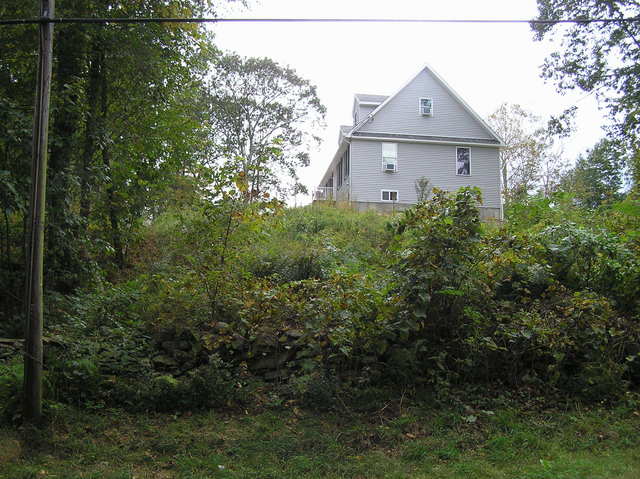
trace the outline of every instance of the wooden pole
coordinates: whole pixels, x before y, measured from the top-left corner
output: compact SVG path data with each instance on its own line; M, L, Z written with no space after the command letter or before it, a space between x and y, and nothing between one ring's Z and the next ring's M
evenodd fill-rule
M45 205L49 111L52 69L53 43L53 24L43 21L39 27L39 57L34 114L32 180L30 214L30 242L27 289L27 309L25 337L24 378L24 417L27 422L38 422L42 416L42 386L43 352L42 334L43 326L43 269ZM55 0L41 0L41 19L54 19Z

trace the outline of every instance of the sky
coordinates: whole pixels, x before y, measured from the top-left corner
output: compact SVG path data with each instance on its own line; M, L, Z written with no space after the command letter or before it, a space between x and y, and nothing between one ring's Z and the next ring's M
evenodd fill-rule
M604 135L600 127L605 121L605 112L599 109L595 98L580 91L559 94L553 85L540 78L540 67L545 57L559 45L559 40L535 42L528 24L340 24L225 23L212 26L218 47L247 56L268 57L293 69L317 86L320 99L327 108L326 129L318 135L323 139L322 146L310 149L311 165L299 171L301 181L311 190L319 183L337 148L339 125L350 125L354 93L391 95L400 88L427 63L434 68L484 120L503 102L518 103L543 119L559 114L567 107L577 104L576 132L561 145L567 160L572 161ZM491 19L530 19L536 17L536 0L452 0L446 1L418 0L250 0L249 8L226 11L226 16L260 18L274 17L341 18L355 17L378 18ZM290 201L298 205L308 203L311 197L298 196Z

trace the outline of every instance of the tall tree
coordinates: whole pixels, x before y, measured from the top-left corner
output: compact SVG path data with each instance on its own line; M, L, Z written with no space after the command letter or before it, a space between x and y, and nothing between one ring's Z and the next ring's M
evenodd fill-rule
M557 49L547 57L542 68L542 77L553 82L560 91L579 89L596 95L598 99L608 110L611 122L610 133L627 144L628 152L627 156L634 171L637 184L640 174L639 153L640 145L640 24L637 20L640 15L640 2L633 0L538 0L538 19L555 22L572 18L599 19L617 19L621 21L606 23L578 23L570 25L557 23L531 24L537 41L556 36L563 38ZM634 17L636 21L623 21Z
M567 164L562 150L554 149L553 140L550 136L546 137L545 153L541 159L539 174L539 185L538 189L540 194L544 197L548 198L555 193L561 188L563 174L566 172Z
M544 137L543 133L538 124L538 118L519 105L503 103L489 118L490 124L501 137L506 145L500 152L500 167L502 183L502 194L505 205L533 191L538 183L541 171L542 158L547 146Z
M574 198L580 205L590 208L594 208L606 202L622 198L621 191L624 180L624 171L625 163L622 156L620 144L608 139L602 139L592 148L578 158L576 164L562 179L563 188L573 194Z
M295 187L298 182L297 168L309 164L309 145L321 141L314 133L322 123L326 109L319 100L316 89L309 81L302 78L293 70L282 66L267 58L246 58L233 54L221 55L215 65L211 87L211 110L215 143L219 145L216 157L226 161L235 161L249 182L249 199L263 191L274 190L283 193L283 175L292 178Z
M0 334L19 335L22 331L21 311L25 279L25 269L27 258L27 248L28 218L26 213L30 195L31 147L35 80L37 68L38 29L32 26L0 27L0 117L0 199L2 210L2 226L1 230L3 253L0 265ZM7 0L0 3L0 18L36 17L39 11L37 2L25 2L17 0Z
M93 259L122 266L126 261L127 244L143 221L167 205L166 194L177 184L176 175L195 170L192 164L204 156L204 145L208 142L202 126L206 105L202 100L205 79L212 56L212 42L204 27L191 24L91 25L65 24L56 29L50 146L50 166L48 173L46 288L67 292L91 279ZM37 45L37 28L31 24L0 28L0 199L2 226L0 230L0 290L0 329L5 324L15 324L1 331L13 335L19 331L19 307L24 276L26 224L25 206L29 197L30 138ZM58 16L63 17L190 17L213 13L212 3L195 0L135 0L124 2L109 0L72 0L58 3ZM3 0L0 4L0 18L37 17L37 2Z

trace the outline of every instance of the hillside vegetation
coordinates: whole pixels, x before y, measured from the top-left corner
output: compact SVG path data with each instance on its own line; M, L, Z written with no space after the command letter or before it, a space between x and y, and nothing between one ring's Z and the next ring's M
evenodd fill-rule
M445 402L469 390L489 396L524 390L556 400L617 401L633 398L640 379L639 310L640 268L637 229L637 203L631 199L590 213L557 200L535 200L513 207L523 209L514 220L502 225L482 224L478 218L479 192L464 188L455 194L435 190L431 199L393 217L317 205L286 210L274 203L202 203L201 208L165 213L145 228L131 256L136 259L129 269L101 279L74 295L49 294L46 336L46 383L48 404L66 403L93 408L119 407L132 411L181 411L253 404L261 396L327 410L389 389L411 395L423 391ZM0 392L7 417L19 415L21 368L19 351L4 346Z
M638 475L639 383L637 203L631 199L591 211L578 209L560 195L553 201L538 199L514 206L513 220L501 225L478 222L478 191L465 189L449 194L436 190L430 200L394 217L322 205L285 209L270 202L260 205L203 204L202 208L166 213L147 226L131 254L136 260L126 272L115 272L74 295L49 294L46 339L46 409L49 422L44 431L8 430L0 435L0 477L136 478L273 477L418 477L627 478ZM21 363L19 351L3 344L0 380L4 418L7 425L20 419Z
M0 33L0 478L33 478L384 477L563 479L640 478L640 140L637 78L640 64L638 2L623 0L609 2L537 0L539 21L530 25L537 41L559 33L540 72L561 91L577 89L602 100L604 136L576 158L565 158L561 139L571 134L577 106L545 121L519 105L502 104L488 120L505 139L498 156L505 221L480 222L481 191L471 187L448 192L434 188L428 177L414 178L420 203L393 215L353 211L346 205L328 203L288 209L287 200L309 193L297 175L309 162L327 113L314 83L268 58L248 58L216 48L214 34L201 23L58 23L55 27L44 234L44 359L28 355L28 379L23 378L25 315L35 337L39 330L38 303L25 295L36 221L30 221L33 104L38 26L5 21ZM230 0L76 0L58 5L59 18L200 18L224 15ZM0 19L37 18L37 2L2 0ZM44 385L44 415L37 386L24 398L24 386Z

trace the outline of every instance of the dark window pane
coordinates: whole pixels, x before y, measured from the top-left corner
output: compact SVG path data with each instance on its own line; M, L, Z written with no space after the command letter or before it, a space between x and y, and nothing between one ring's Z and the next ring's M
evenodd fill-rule
M457 175L470 175L470 152L469 148L457 148L457 154L456 163Z

